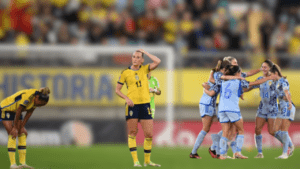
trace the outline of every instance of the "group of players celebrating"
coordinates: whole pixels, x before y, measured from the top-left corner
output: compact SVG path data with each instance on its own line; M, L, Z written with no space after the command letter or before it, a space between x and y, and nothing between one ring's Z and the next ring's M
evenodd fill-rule
M258 155L253 158L264 158L262 150L262 137L261 132L264 125L267 121L268 127L268 132L282 143L283 147L283 153L276 159L286 159L292 155L294 150L294 146L288 133L289 126L294 119L296 109L291 99L287 78L282 75L280 67L269 60L264 61L259 69L244 73L238 65L236 59L230 56L219 60L216 68L212 70L208 82L201 85L204 87L204 93L200 100L199 106L202 119L203 127L198 136L189 158L201 158L197 153L197 151L211 127L214 116L218 116L218 119L223 129L217 134L212 134L212 139L213 143L209 149L209 153L213 158L224 159L249 159L241 153L244 140L244 135L243 120L240 112L239 103L239 98L243 99L243 93L259 87L261 100L256 114L255 131L255 137L256 147L258 151ZM252 82L245 81L245 78L259 73L262 70L263 76L258 77L256 81ZM233 157L227 156L228 147L232 147ZM217 115L216 111L216 100L219 93L220 96Z
M286 159L293 154L294 148L288 133L289 126L294 119L295 113L295 107L291 100L291 95L289 91L289 84L286 78L282 74L279 66L268 60L264 61L259 69L244 73L238 65L237 60L232 57L226 57L222 60L219 60L217 66L212 70L208 82L203 84L204 92L199 104L200 112L202 119L203 127L197 138L189 158L201 159L197 151L207 133L209 132L214 116L217 116L216 109L216 99L220 92L220 100L218 108L218 118L223 130L216 134L212 134L212 139L213 143L209 149L209 152L213 158L224 159L231 158L245 159L249 158L241 154L244 138L243 120L240 112L239 103L239 98L243 99L243 93L259 87L261 100L256 116L255 138L258 155L254 158L264 158L262 151L262 137L261 132L264 125L267 121L269 133L277 139L283 144L283 153L277 159ZM161 60L157 57L141 49L134 52L132 56L132 65L122 72L116 87L116 94L126 101L125 115L128 129L128 144L133 160L135 167L141 167L137 154L136 137L138 130L138 122L141 123L145 138L144 143L144 166L151 166L160 167L161 165L154 163L150 160L152 146L154 109L153 98L154 94L160 95L159 85L157 80L151 76L150 71L154 70L160 64ZM38 89L30 89L22 90L8 97L2 101L0 106L2 122L8 133L8 153L11 164L10 169L25 168L34 168L26 164L26 145L27 133L25 125L31 116L36 107L40 107L44 106L48 103L50 90L48 87ZM245 78L259 73L261 70L263 75L253 82L246 81ZM21 165L16 165L15 157L16 147L16 136L18 140L19 161ZM144 55L147 55L153 62L144 66ZM123 94L121 90L125 82L128 89L127 95ZM233 157L227 155L228 147L232 147ZM27 111L24 120L21 113ZM150 93L152 93L151 97L152 101L150 101Z

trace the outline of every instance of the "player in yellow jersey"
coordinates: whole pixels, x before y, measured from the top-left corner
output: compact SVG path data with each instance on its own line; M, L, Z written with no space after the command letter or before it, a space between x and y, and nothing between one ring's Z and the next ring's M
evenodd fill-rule
M155 56L141 49L134 52L132 56L132 65L123 71L122 72L116 87L116 94L118 95L126 101L126 108L125 113L128 131L128 144L134 163L134 167L141 167L140 163L137 156L136 140L136 136L138 131L138 122L141 123L145 138L144 143L144 166L154 166L159 167L161 166L150 161L151 150L152 148L153 124L153 120L150 107L150 102L149 87L147 75L149 72L153 70L160 64L161 60ZM144 55L147 55L153 62L147 65L143 65L144 59ZM127 96L120 91L121 90L125 82L128 89Z
M22 90L6 98L0 103L1 117L2 122L8 134L8 152L11 165L10 167L11 169L28 168L33 169L33 167L26 165L26 144L27 132L25 128L25 125L31 116L36 107L41 107L46 105L49 99L49 95L50 91L48 87L38 89L28 89ZM19 161L21 165L17 166L15 158L16 146L16 138L18 135L18 145ZM22 116L22 112L26 111L26 114L24 118Z

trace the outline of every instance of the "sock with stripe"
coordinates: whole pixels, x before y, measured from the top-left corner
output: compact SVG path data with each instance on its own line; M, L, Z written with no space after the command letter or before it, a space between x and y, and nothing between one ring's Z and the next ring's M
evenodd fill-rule
M128 139L128 144L133 160L134 164L135 163L139 161L138 158L137 153L136 138L135 136L130 136L129 134Z
M15 157L16 147L16 141L15 137L13 140L12 135L9 135L8 138L8 146L7 144L8 149L8 153L11 165L17 164L16 163Z
M18 136L18 148L19 158L19 162L22 164L26 164L26 139L27 137L24 133Z
M228 140L226 137L221 137L220 141L219 145L220 143L219 148L220 146L220 154L223 155L227 153L226 148Z
M289 136L287 131L282 131L281 134L282 134L281 138L282 136L283 146L283 153L287 153L289 144Z
M236 142L237 146L236 152L241 152L244 141L244 135L238 135L237 138Z
M255 135L256 146L258 151L258 153L262 153L262 135Z
M144 141L144 163L148 164L150 163L150 159L152 146L152 138L145 138Z
M202 143L204 139L204 138L206 135L208 133L202 130L198 135L198 136L194 145L192 152L192 154L196 154L198 149Z

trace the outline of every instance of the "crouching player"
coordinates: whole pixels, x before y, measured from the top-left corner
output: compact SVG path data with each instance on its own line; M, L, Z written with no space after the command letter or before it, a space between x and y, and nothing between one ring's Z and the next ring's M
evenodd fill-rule
M247 159L248 157L242 155L241 150L243 145L244 139L243 119L242 119L239 106L239 97L241 96L243 88L247 88L250 86L257 85L263 83L275 76L270 76L270 77L253 82L248 82L244 80L239 80L237 79L224 81L224 80L220 83L215 85L213 88L220 88L220 101L218 109L219 110L218 115L219 121L221 124L223 133L219 144L220 150L220 155L219 159L226 159L228 137L231 123L235 125L238 131L238 134L236 138L237 145L237 149L235 155L234 153L234 158ZM225 72L225 75L237 76L241 76L241 70L239 66L229 65ZM208 91L206 88L204 92L212 97L215 93L216 89Z
M11 165L10 168L13 169L24 168L28 168L33 169L33 167L26 165L26 144L27 132L25 128L25 125L31 116L36 107L40 107L46 105L49 99L49 95L50 91L48 87L46 87L39 90L35 89L28 89L22 90L6 98L2 101L0 105L1 115L2 122L8 134L8 153ZM20 166L17 166L15 158L16 146L16 137L18 137L18 149ZM23 120L22 114L25 110L27 112Z

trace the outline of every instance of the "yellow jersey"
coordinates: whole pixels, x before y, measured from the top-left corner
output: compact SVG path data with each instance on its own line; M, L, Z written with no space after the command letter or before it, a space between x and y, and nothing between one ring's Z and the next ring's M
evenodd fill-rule
M24 106L27 110L28 110L32 108L36 108L34 105L34 100L36 92L38 92L38 90L36 89L24 89L26 90L22 90L4 99L0 104L2 112L8 111L10 112L14 112L14 114L20 105ZM4 114L3 112L2 115Z
M133 70L129 67L123 71L122 72L120 77L118 83L124 85L122 84L126 83L128 90L127 97L132 100L134 104L139 104L150 103L150 100L149 87L147 75L150 71L149 64L147 65L141 65L139 69L140 70Z

